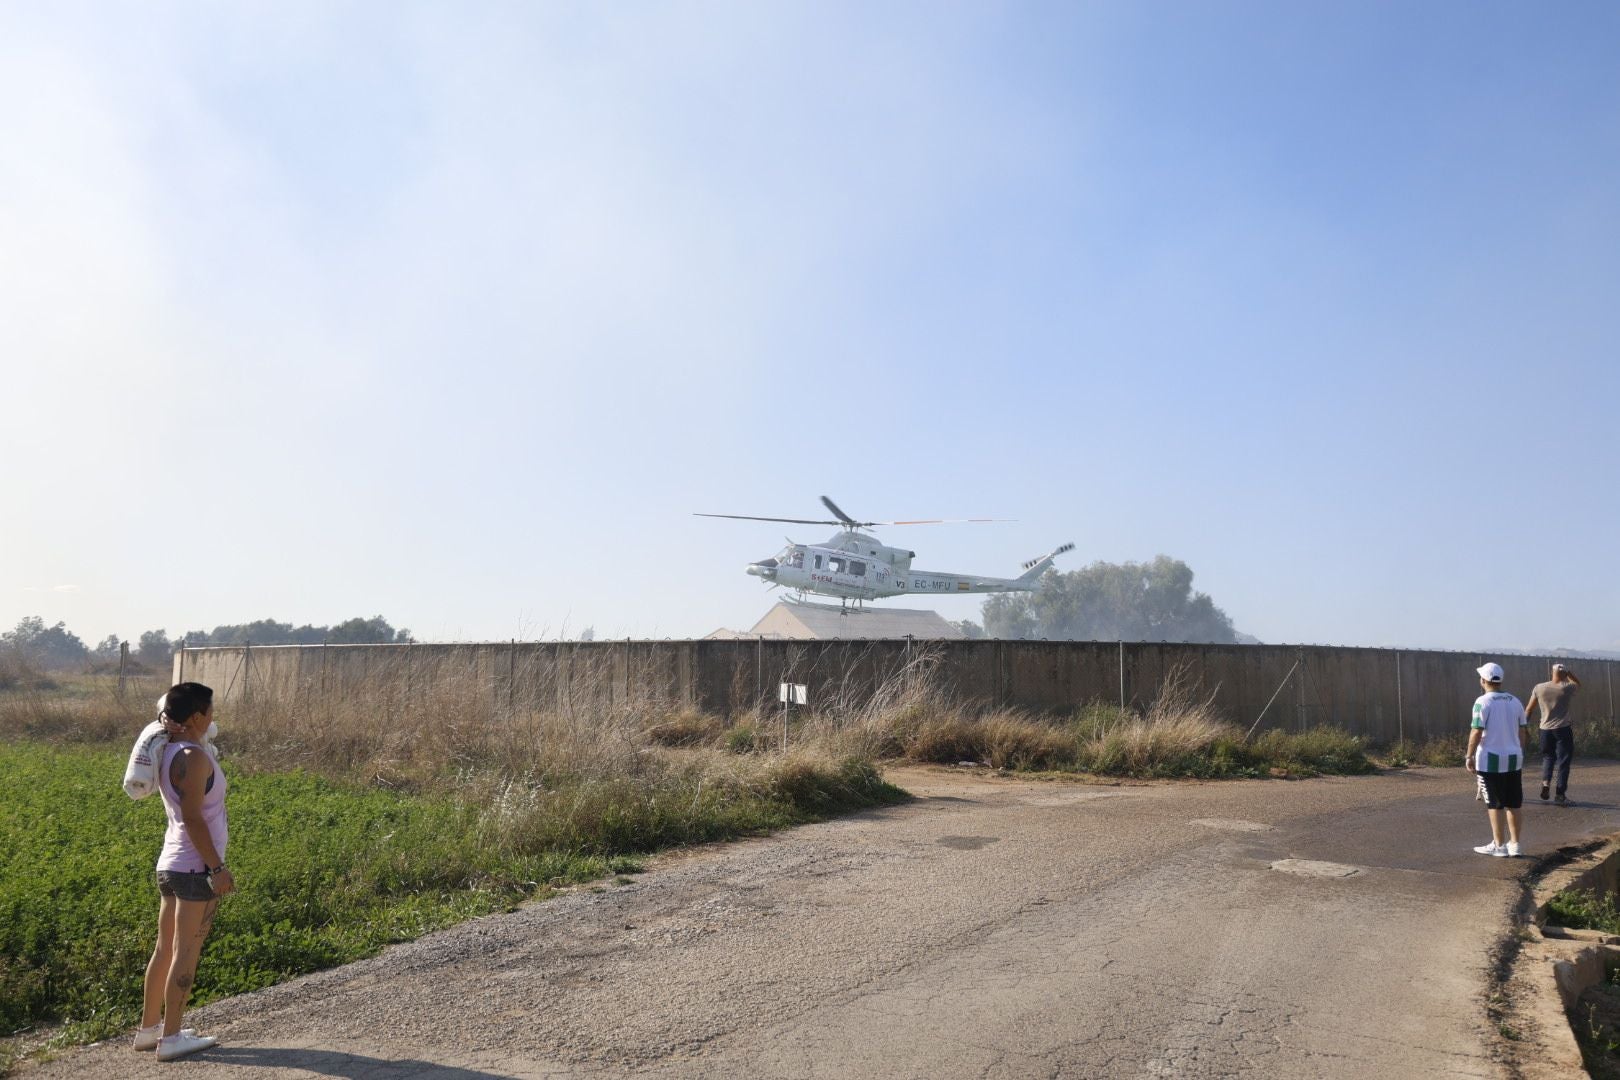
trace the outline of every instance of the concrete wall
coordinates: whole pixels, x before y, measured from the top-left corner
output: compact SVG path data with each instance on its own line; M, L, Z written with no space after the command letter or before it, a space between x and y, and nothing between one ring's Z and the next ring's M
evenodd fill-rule
M1493 658L1507 669L1506 689L1525 699L1532 685L1547 678L1553 658L1308 646L1012 641L819 641L705 640L191 648L176 656L174 677L212 685L224 702L273 698L303 701L366 695L382 708L405 707L429 694L475 695L505 709L573 711L652 703L729 714L760 705L774 707L779 681L808 683L811 706L863 702L917 657L928 655L943 686L958 697L1058 713L1096 700L1141 708L1155 697L1168 672L1183 666L1228 719L1247 728L1265 713L1259 728L1301 729L1326 722L1382 742L1454 732L1467 725L1471 703L1479 692L1474 667ZM1615 661L1569 661L1584 685L1575 707L1576 722L1614 717Z

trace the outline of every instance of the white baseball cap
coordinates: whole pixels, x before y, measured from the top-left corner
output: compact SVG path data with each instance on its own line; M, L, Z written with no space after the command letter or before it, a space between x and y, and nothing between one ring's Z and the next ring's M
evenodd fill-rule
M1561 663L1555 663L1552 670L1557 673L1561 673L1567 670L1566 666Z
M1476 669L1479 676L1487 682L1496 683L1502 682L1505 676L1502 667L1497 663L1489 662Z

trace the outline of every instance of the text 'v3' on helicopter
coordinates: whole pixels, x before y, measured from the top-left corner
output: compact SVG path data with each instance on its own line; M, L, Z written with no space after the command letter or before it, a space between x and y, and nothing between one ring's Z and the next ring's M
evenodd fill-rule
M915 569L910 566L916 552L885 545L862 530L878 526L992 522L1001 519L941 519L879 522L854 520L824 495L821 500L834 519L798 519L722 514L694 514L698 516L743 520L842 526L841 530L822 544L789 543L777 556L749 564L745 571L778 586L795 589L800 599L811 593L839 598L843 604L911 594L932 595L1035 591L1039 579L1056 557L1073 549L1073 543L1065 543L1051 552L1023 564L1023 573L1014 579Z

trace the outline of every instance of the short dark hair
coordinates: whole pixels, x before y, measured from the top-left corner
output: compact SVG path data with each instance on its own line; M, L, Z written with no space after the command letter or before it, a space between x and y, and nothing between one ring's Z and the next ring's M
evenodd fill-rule
M208 712L212 705L213 691L209 686L194 682L183 682L171 687L167 693L163 713L164 717L178 724L186 724L195 714Z

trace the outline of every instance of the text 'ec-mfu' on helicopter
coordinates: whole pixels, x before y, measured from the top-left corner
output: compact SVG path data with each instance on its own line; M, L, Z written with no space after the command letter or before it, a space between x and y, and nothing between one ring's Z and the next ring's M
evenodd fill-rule
M915 569L910 566L916 552L885 545L862 530L877 526L991 522L998 519L944 519L878 522L853 520L826 496L820 498L835 519L796 519L723 514L699 514L695 516L761 521L842 526L841 530L822 544L789 543L777 556L749 564L745 571L777 586L793 588L801 598L812 593L860 602L910 594L935 595L1035 591L1039 579L1056 557L1073 549L1073 543L1065 543L1051 552L1023 564L1023 573L1014 579Z

